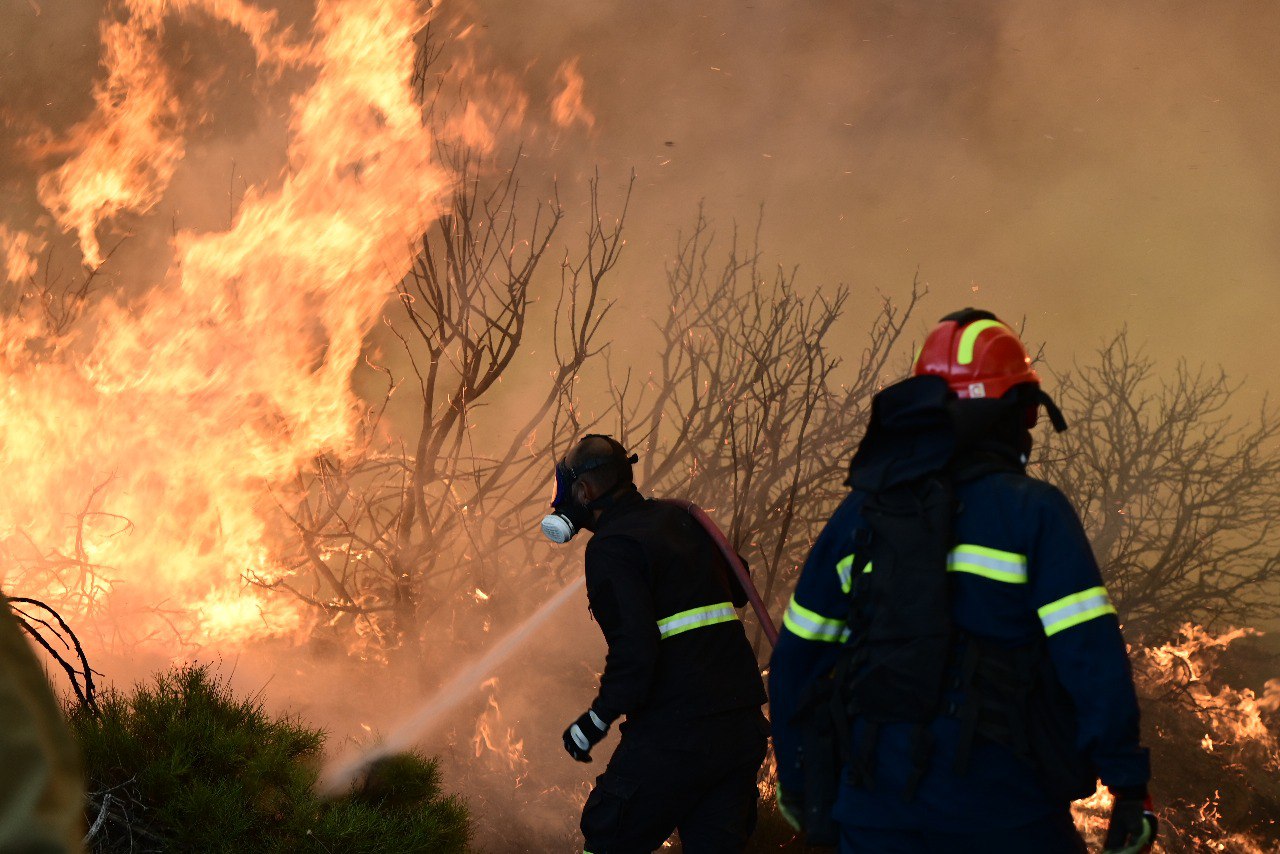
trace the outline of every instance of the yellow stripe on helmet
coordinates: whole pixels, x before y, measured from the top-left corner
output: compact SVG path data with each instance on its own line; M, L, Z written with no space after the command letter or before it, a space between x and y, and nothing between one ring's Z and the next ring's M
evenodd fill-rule
M974 356L974 350L978 336L983 332L989 329L1002 327L1007 328L1004 324L997 320L989 319L982 319L974 322L963 328L957 354L957 363L963 365L972 364Z

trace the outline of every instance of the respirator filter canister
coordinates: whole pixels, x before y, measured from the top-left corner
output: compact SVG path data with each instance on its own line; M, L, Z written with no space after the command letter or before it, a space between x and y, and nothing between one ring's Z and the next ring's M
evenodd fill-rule
M577 532L577 528L567 516L557 513L545 515L541 523L541 529L544 535L552 542L558 544L567 543Z

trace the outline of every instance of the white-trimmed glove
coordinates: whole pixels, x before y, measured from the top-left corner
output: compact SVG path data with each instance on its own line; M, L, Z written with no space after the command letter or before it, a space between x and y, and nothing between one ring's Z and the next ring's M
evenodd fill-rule
M610 725L593 710L589 709L565 730L563 737L564 748L578 762L591 762L590 750L607 734Z

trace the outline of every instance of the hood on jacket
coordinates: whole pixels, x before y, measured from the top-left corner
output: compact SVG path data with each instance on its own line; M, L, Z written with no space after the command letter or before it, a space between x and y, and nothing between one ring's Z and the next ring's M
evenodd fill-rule
M994 470L1023 471L1032 440L1024 421L1019 400L1014 398L959 400L940 376L922 375L890 385L874 396L867 431L852 459L846 485L865 492L878 492L949 468L961 481Z
M867 430L852 459L846 485L863 491L876 492L913 480L942 469L950 462L957 448L958 437L948 405L954 395L943 378L932 375L921 375L891 385L880 391L873 399Z

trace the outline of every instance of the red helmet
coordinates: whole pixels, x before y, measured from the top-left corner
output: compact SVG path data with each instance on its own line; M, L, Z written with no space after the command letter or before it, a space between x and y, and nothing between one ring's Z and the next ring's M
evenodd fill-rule
M916 359L913 372L916 376L928 374L943 377L960 399L1000 398L1013 387L1028 383L1039 385L1039 377L1031 366L1031 359L1016 333L989 312L968 308L944 317L926 339Z

